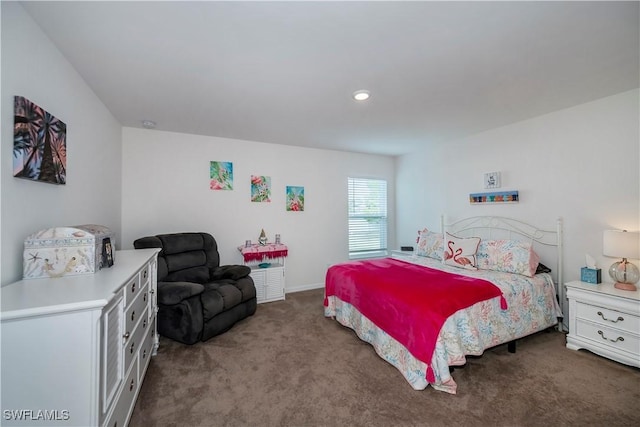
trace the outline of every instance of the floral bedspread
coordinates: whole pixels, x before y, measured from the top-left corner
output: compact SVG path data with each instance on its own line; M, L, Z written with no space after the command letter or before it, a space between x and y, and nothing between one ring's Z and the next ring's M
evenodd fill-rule
M457 386L449 371L449 366L459 366L466 363L465 355L481 355L485 349L543 330L556 324L561 312L556 299L556 293L553 281L549 274L539 274L531 278L515 274L484 270L472 271L447 266L436 260L424 257L413 257L411 262L446 271L485 279L493 283L501 289L508 305L508 310L501 310L500 297L478 303L466 309L460 310L446 320L436 341L436 348L431 362L435 375L435 382L430 385L438 390L456 394ZM328 298L328 304L324 311L325 316L334 317L341 324L354 330L360 338L373 346L378 355L398 369L415 390L425 389L430 383L426 379L427 364L415 358L399 343L358 312L356 308L334 296Z

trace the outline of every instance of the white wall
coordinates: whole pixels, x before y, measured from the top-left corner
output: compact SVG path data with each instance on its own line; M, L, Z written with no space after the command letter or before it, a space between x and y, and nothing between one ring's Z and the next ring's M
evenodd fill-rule
M421 152L397 158L397 228L398 244L415 243L416 230L425 226L438 229L440 214L445 213L453 219L484 214L514 217L554 230L556 217L562 217L564 222L565 265L564 280L578 280L587 253L595 257L603 270L603 280L610 281L606 269L616 260L602 256L603 229L640 230L640 134L639 89L623 93L482 133L456 142L430 147ZM487 205L469 205L468 193L487 191L483 187L483 174L491 171L502 171L502 190L518 190L521 201L517 204Z
M236 248L249 239L256 241L263 227L271 242L277 232L283 241L289 248L286 278L287 291L323 286L327 264L348 260L347 181L348 176L380 178L388 181L390 211L394 204L394 159L390 157L321 150L255 142L131 128L123 128L123 191L122 198L123 248L130 248L137 237L164 233L196 231L209 232L217 239L222 264L241 263L241 257ZM233 161L234 187L233 191L213 191L209 189L209 161ZM271 176L272 198L271 203L251 203L250 198L250 175ZM287 185L304 186L305 212L286 212L285 207L285 189ZM389 243L394 246L394 217L390 214Z
M121 169L121 126L52 43L18 3L2 1L1 28L1 123L1 190L2 194L0 236L1 260L1 282L4 286L22 277L23 239L34 232L48 227L92 223L106 225L116 233L116 241L120 237ZM67 124L67 185L55 185L14 178L12 174L13 144L13 99L15 95L24 96Z

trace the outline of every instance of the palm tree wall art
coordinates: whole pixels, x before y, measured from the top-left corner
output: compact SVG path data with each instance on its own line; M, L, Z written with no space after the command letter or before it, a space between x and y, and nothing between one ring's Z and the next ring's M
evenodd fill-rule
M14 136L13 159L13 172L15 177L56 184L66 184L66 124L37 105L22 96L14 96Z

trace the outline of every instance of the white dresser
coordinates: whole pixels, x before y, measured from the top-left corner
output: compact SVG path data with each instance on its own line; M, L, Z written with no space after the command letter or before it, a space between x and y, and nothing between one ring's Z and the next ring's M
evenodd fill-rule
M600 355L625 364L640 367L640 291L631 292L615 289L612 283L603 283L598 285L575 281L566 284L569 307L569 332L567 336L567 347L574 350L586 349Z
M156 352L159 340L156 331L157 300L156 296L157 282L156 274L158 249L117 251L115 255L115 264L94 274L48 279L23 280L1 288L1 369L2 425L60 425L121 427L127 425L151 356Z

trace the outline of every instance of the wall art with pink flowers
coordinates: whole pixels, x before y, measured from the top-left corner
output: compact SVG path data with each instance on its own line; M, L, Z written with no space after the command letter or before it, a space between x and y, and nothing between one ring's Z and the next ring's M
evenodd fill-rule
M210 161L210 190L233 190L233 166L232 162Z
M251 202L271 202L271 178L267 176L251 175Z
M300 186L286 186L286 211L304 211L304 187Z

